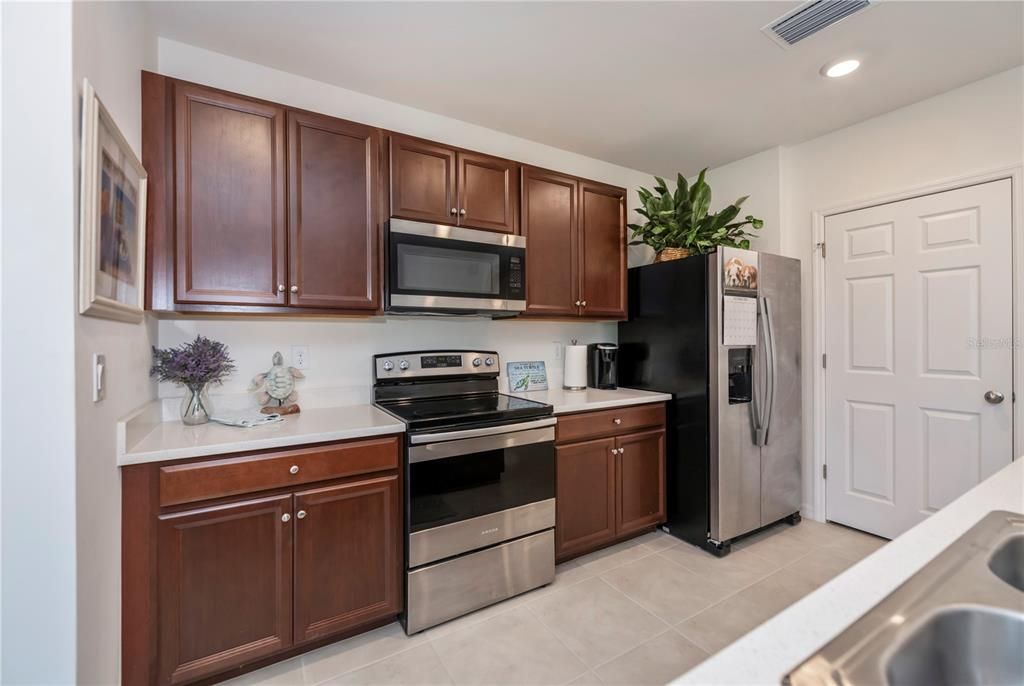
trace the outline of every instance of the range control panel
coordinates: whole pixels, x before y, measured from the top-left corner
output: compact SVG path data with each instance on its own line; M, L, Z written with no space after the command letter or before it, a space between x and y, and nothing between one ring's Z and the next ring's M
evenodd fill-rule
M493 351L415 351L407 352L388 353L374 356L374 368L375 380L380 380L449 375L476 374L498 375L500 370L499 355Z

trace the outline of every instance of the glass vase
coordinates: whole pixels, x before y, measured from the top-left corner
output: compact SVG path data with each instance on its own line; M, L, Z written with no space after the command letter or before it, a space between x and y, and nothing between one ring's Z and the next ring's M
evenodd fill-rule
M181 409L181 415L183 423L190 426L204 424L210 420L210 404L207 384L186 385L186 393L182 400Z

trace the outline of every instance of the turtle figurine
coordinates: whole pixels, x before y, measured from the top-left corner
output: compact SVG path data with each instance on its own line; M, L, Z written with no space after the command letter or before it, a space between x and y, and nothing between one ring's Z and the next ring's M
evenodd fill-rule
M275 352L272 359L272 366L269 370L254 376L250 390L257 392L257 401L264 406L260 411L265 414L293 414L299 412L299 407L295 402L297 395L295 391L295 379L305 378L303 374L294 367L285 366L280 352Z

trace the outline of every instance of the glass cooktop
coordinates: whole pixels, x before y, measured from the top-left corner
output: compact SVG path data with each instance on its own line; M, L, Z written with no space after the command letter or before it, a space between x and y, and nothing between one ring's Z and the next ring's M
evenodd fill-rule
M552 406L538 402L498 393L380 402L379 406L405 422L411 431L430 429L464 427L481 424L488 424L548 416L552 414Z

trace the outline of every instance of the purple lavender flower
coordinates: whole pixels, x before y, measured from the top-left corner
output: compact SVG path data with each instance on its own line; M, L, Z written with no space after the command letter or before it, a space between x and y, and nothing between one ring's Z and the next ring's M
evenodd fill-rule
M160 382L169 381L192 387L198 387L210 383L220 384L236 368L228 354L227 347L222 343L197 335L195 340L177 347L163 350L153 347L153 365L150 371L151 376L156 376Z

